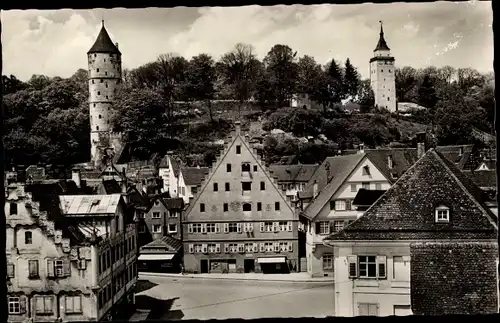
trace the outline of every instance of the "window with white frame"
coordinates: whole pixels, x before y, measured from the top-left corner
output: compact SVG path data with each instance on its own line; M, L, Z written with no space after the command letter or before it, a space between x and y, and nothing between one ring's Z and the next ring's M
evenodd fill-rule
M9 297L8 300L8 314L21 314L21 304L20 297Z
M281 252L285 252L288 251L288 242L280 242L279 244L279 248Z
M333 254L324 254L323 257L323 269L328 270L334 269L333 268Z
M450 218L450 212L449 208L443 205L439 206L435 209L435 221L439 223L445 223L449 222Z
M177 233L177 224L173 223L175 224L170 223L172 224L168 224L168 232L171 233Z
M194 244L194 252L197 253L202 253L203 251L203 245L201 244Z
M153 212L152 214L152 218L159 219L157 218L161 218L160 213L161 212Z
M193 233L201 233L202 231L202 224L198 223L193 223L195 224L192 224Z
M238 232L238 223L229 223L229 232Z
M81 295L73 296L67 296L69 295L65 296L65 313L68 314L75 314L82 313L82 297Z
M273 244L274 243L267 242L264 244L265 250L265 252L272 252L274 251Z
M208 244L208 252L211 253L216 253L217 251L217 245L215 244Z
M362 188L366 190L370 190L370 183L368 182L363 182L362 184Z
M252 243L249 243L245 244L245 252L253 252L253 245Z
M343 200L336 200L335 203L335 210L338 211L342 211L346 210L346 202Z
M35 313L38 314L52 314L53 312L53 297L51 296L38 296L38 295L34 297L35 305Z
M375 189L378 190L382 190L382 184L380 183L376 183L375 185Z
M161 233L162 231L161 229L161 225L157 224L153 224L155 225L152 225L152 232L155 233Z
M357 184L351 184L350 186L351 188L351 192L356 192L357 190Z
M321 221L319 224L319 234L321 235L325 235L330 234L330 225L328 221Z
M334 221L334 231L336 232L340 231L344 229L344 221Z
M283 221L279 221L280 231L287 231L288 223L289 222Z
M55 260L54 263L54 272L57 278L58 277L63 277L64 275L64 262L61 260Z
M169 217L174 218L178 217L177 216L177 211L172 210L172 211L169 212Z
M207 229L207 233L215 233L216 231L216 224L214 223L207 223L206 225Z
M273 232L274 230L273 226L273 222L264 222L264 232Z
M237 253L238 251L238 244L229 244L229 252L233 253Z
M376 256L358 256L359 272L359 277L364 278L377 278L377 267Z

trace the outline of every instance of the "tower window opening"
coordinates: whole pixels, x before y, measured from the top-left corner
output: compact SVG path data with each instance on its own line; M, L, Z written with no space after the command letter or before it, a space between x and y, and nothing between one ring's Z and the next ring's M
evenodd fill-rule
M105 72L106 77L107 76L107 72Z
M380 71L383 72L383 69Z
M96 54L94 54L94 59L96 56Z
M100 95L100 91L98 91L97 94Z
M101 78L100 83L103 83L103 80Z
M108 99L108 96L106 96L106 99Z
M390 101L390 97L387 97L387 100Z
M99 113L98 118L99 119L103 118L102 117Z
M94 102L93 107L96 107L96 104Z
M106 62L106 59L104 59L104 62Z
M97 68L96 71L99 72L99 68Z
M93 83L91 84L94 84L94 80L90 81Z
M96 130L98 131L99 130L99 126L96 126Z
M108 88L108 84L106 82L105 87Z

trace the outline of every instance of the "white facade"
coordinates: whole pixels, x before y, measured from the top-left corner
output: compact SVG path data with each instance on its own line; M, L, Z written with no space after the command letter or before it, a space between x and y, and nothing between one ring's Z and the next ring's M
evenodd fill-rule
M163 180L163 189L162 187L163 192L170 192L170 198L179 197L179 178L175 174L171 161L172 156L166 156L166 165L159 167L159 175Z
M370 76L371 86L373 90L375 99L375 106L386 109L391 112L395 112L397 108L395 82L395 62L394 57L392 57L389 49L385 43L383 30L381 29L379 44L384 44L386 48L377 46L376 50L374 52L374 57L370 61Z
M184 179L184 177L182 173L182 170L179 170L178 183L178 197L184 198L183 199L185 204L189 204L191 199L193 198L192 188L193 186L186 185Z
M335 316L349 317L370 315L368 316L412 315L411 307L410 288L410 248L409 243L385 242L386 243L368 242L344 243L338 242L332 251L334 255L335 283Z
M333 195L330 200L317 215L313 223L309 222L305 229L306 233L306 249L308 268L308 273L313 277L319 277L333 275L333 267L326 258L330 258L333 256L330 250L323 245L323 239L334 232L342 230L346 224L357 219L362 213L350 206L358 192L362 188L374 190L385 190L389 189L391 185L389 181L366 156L363 159L352 173ZM320 231L316 232L318 228Z

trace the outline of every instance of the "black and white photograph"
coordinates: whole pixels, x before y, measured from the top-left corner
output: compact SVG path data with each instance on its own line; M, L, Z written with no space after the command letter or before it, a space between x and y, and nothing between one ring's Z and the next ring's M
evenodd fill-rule
M6 235L6 319L10 323L184 320L438 315L498 313L500 308L495 110L495 91L492 1L430 2L246 6L115 8L40 10L1 10L1 22L3 139Z

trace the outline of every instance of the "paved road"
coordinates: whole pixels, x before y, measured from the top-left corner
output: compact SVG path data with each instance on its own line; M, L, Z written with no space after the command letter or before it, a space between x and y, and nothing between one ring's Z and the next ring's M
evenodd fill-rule
M148 279L150 288L136 294L136 300L139 308L149 307L165 309L160 314L157 310L151 313L149 319L212 319L241 318L248 319L266 317L322 317L333 315L334 297L333 283L300 283L253 281L230 281L203 279L178 279L167 277L147 277L140 280Z

